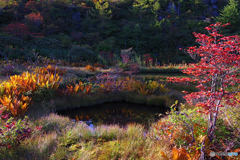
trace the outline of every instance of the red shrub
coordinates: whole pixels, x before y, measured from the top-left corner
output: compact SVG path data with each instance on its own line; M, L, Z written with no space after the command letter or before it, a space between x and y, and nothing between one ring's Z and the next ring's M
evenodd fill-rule
M23 23L18 22L14 22L9 24L1 30L3 30L3 31L9 34L16 36L21 37L28 34L32 34L29 32L29 28Z

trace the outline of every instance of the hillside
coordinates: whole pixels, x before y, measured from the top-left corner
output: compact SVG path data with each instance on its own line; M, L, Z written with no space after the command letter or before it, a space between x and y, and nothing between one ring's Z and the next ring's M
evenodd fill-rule
M89 0L85 1L81 0L11 0L0 2L0 35L0 50L2 58L7 56L9 59L20 58L25 59L30 56L25 54L33 50L40 55L54 58L67 59L72 56L68 52L76 45L81 46L98 54L102 51L119 54L120 50L132 47L135 52L140 55L145 54L151 54L155 61L169 63L191 62L191 58L183 51L189 46L196 45L193 38L192 32L198 32L205 33L204 28L210 24L218 20L224 21L229 20L233 25L226 30L225 33L239 34L239 5L235 7L235 12L230 8L227 12L223 12L224 7L228 4L228 0L135 0L103 0L95 1ZM236 4L240 4L237 0Z

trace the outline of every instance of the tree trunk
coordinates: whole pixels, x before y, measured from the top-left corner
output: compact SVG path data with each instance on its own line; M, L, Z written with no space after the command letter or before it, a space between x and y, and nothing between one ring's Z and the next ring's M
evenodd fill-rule
M210 135L208 135L210 143L211 142L212 142L214 138L214 133L215 131L217 118L219 109L219 105L221 101L219 100L215 110L216 112L217 113L212 113L212 115L210 114L212 116L209 116L209 121L210 123L208 129L208 134Z
M140 8L140 20L142 20L142 5Z
M126 40L127 42L127 37L125 35L125 50L126 48L127 43Z
M180 15L180 0L178 3L178 18Z
M101 19L102 21L101 28L103 32L104 28L103 29L104 20L103 15Z
M137 34L136 44L137 50L137 54L138 52L138 36Z

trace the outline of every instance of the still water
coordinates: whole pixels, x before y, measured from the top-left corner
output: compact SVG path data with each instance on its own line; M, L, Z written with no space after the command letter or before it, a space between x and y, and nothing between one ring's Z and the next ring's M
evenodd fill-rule
M59 111L58 114L69 117L74 121L83 121L87 123L90 127L94 127L96 125L104 125L117 124L123 127L131 123L135 123L144 125L147 129L151 123L156 121L160 118L158 114L165 114L167 110L166 108L159 106L160 107L153 106L143 105L124 102L113 102L109 103L106 103L99 105L88 107L76 109L65 111Z

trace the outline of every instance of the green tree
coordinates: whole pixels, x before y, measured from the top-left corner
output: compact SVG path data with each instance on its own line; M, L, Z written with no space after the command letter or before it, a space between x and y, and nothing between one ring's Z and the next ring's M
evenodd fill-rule
M81 24L83 32L93 32L93 27L94 21L90 15L89 14L90 11L88 9L85 13L85 16L82 20Z
M230 23L232 25L230 26L229 26L232 31L237 31L239 29L240 19L240 15L238 7L238 4L239 2L235 0L229 0L228 4L227 4L221 12L219 17L217 19L218 22L226 23Z
M201 5L202 1L203 0L195 0L195 4L197 5L197 11L195 12L198 12L199 6L200 3Z
M106 20L110 20L112 17L112 12L110 8L109 7L109 3L105 0L98 0L94 2L95 6L95 9L91 8L93 9L88 13L94 18L96 18L100 20L101 22L101 28L103 32L104 29L104 25Z
M178 12L177 10L178 14L178 18L180 16L180 12L181 4L183 1L184 0L178 0Z
M159 17L161 10L162 6L160 4L160 0L149 0L149 3L151 7L151 11L152 11L154 17L153 22L149 25L154 28L156 34L155 35L159 34L158 33L158 31L161 27L161 20L163 19L159 19ZM162 3L167 1L163 0Z
M126 24L123 28L123 34L125 42L125 50L127 47L127 37L128 39L130 32L131 34L131 30L129 26L129 25Z
M152 6L151 4L152 8L153 9L151 9L154 14L156 20L158 20L159 10L160 12L161 6L159 2L160 1L156 1L151 0L150 3L152 1Z
M136 44L137 54L138 52L139 38L139 36L140 32L141 34L141 29L139 24L136 24L134 27L134 31L136 38Z
M139 15L139 19L142 20L142 13L145 12L148 7L147 3L148 5L148 0L136 0L133 4L133 8L132 12L136 13L136 11Z

